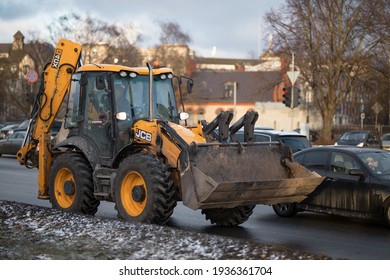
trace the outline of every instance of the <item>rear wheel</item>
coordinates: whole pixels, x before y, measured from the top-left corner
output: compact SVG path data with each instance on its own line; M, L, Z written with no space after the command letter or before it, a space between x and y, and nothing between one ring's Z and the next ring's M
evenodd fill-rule
M291 217L295 215L296 215L297 211L296 204L294 203L282 203L278 204L272 205L272 207L274 211L278 216L283 217Z
M92 169L89 163L82 155L75 153L66 153L59 156L55 159L50 173L49 182L49 191L50 201L53 207L68 212L72 212L93 215L97 212L100 202L94 196L93 189Z
M255 205L251 205L247 206L240 206L232 208L220 208L206 209L202 210L202 214L205 214L206 220L210 220L211 224L215 224L219 226L229 227L230 226L236 226L245 222L250 216L253 212Z
M126 158L120 163L115 180L115 200L119 218L130 221L139 222L151 223L163 225L167 223L176 205L176 197L173 184L166 166L153 155L139 153Z

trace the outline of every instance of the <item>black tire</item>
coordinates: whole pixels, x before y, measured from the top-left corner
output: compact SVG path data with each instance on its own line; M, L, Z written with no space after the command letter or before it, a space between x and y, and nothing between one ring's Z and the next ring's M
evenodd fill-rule
M274 211L278 216L283 217L292 217L296 215L298 211L295 203L282 203L278 204L272 205L272 207Z
M92 174L93 171L88 161L81 154L70 152L61 155L54 159L53 165L49 177L49 191L50 201L53 208L62 210L67 212L80 213L89 215L93 215L97 212L100 201L95 198L94 193Z
M221 208L203 209L201 214L205 214L206 220L210 220L211 224L215 224L219 226L225 227L229 227L236 226L245 222L250 216L253 212L255 205L250 205L248 206L240 206L232 208Z
M384 222L387 227L390 227L390 199L387 199L384 204L383 213L383 218Z
M170 173L165 165L153 155L138 153L130 156L124 159L119 165L114 182L116 208L118 212L118 217L127 221L148 223L164 225L168 222L177 203L176 199L176 195L173 183L170 179Z

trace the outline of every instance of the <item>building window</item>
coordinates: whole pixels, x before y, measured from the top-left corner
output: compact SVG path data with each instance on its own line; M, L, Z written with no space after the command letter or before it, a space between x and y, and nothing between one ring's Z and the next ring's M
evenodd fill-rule
M234 94L234 82L229 82L231 81L224 83L224 87L223 98L228 99L232 99Z
M199 109L198 112L198 120L200 120L200 121L205 119L204 114L205 114L204 109Z

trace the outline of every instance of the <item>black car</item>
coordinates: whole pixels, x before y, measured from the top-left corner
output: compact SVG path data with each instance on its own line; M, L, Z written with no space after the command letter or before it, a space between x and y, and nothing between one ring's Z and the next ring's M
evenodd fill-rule
M365 148L361 148L349 146L321 146L307 149L294 154L294 160L308 169L326 177L324 180L306 199L299 203L290 203L273 205L273 209L277 215L285 217L293 216L299 211L307 211L339 215L353 217L379 219L383 221L390 227L390 152L381 149Z
M335 144L336 145L349 145L361 147L382 148L382 141L379 135L372 131L366 130L357 130L355 131L349 131L344 133L341 137Z

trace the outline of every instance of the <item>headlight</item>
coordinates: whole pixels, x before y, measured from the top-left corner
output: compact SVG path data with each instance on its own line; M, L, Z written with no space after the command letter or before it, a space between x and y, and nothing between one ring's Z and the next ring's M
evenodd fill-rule
M186 112L181 112L179 115L179 119L182 120L187 120L189 118L189 114Z
M363 141L362 143L357 144L357 147L363 147L364 145Z
M120 71L119 74L121 77L126 77L128 73L125 71Z

